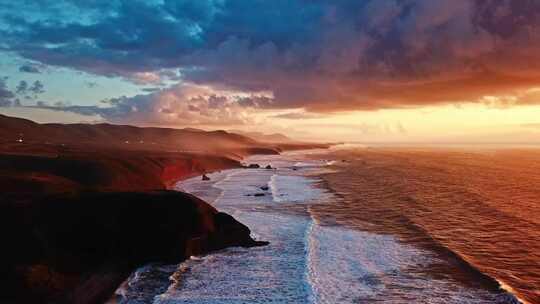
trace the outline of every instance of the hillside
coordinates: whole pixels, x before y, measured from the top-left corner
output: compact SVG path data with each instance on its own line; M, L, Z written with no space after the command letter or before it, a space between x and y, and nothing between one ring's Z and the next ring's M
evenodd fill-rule
M132 150L153 150L177 152L221 152L228 151L243 154L246 150L266 148L274 150L276 147L261 143L253 139L240 135L220 130L208 132L194 129L146 128L124 125L100 124L39 124L28 120L0 115L0 137L2 142L9 143L23 142L36 144L90 146L127 149Z
M260 132L249 132L237 130L230 130L231 133L235 133L247 137L256 141L270 143L278 144L281 143L297 143L301 142L290 138L287 136L280 133L267 134Z
M10 246L0 253L0 275L10 282L0 286L0 303L103 303L130 274L135 269L150 262L178 263L195 254L202 254L232 246L250 247L267 244L251 239L249 228L191 195L167 190L178 180L214 171L242 167L239 158L252 153L279 153L276 147L260 143L240 135L219 131L211 132L110 125L60 124L39 124L23 119L0 116L0 239Z

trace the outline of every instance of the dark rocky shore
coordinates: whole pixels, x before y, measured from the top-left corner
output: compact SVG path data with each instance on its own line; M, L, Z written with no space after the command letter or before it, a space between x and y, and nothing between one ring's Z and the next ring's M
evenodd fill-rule
M58 156L21 154L16 151L0 154L0 238L3 249L0 253L0 275L3 279L0 285L0 303L103 303L135 268L150 262L177 263L194 254L200 254L230 246L251 246L262 245L250 238L248 228L224 213L220 213L208 204L189 194L166 190L173 181L200 174L201 171L212 171L241 166L237 161L219 156L178 154L150 152L115 151L87 153L71 150Z
M233 246L251 247L266 244L252 239L248 228L227 214L219 212L203 201L189 194L172 191L152 191L148 192L87 192L51 196L30 204L17 204L2 202L0 217L0 234L4 244L1 256L0 275L4 278L0 295L0 303L100 303L109 298L116 288L135 268L150 262L177 263L192 255Z
M38 124L27 120L0 115L0 240L2 247L0 254L0 303L103 303L136 268L150 262L177 263L194 254L200 254L233 246L257 246L267 244L252 239L248 228L229 215L219 212L203 201L189 194L167 190L178 180L215 171L242 166L239 161L244 156L252 154L275 154L284 149L317 148L325 145L311 145L302 143L281 145L262 143L243 136L223 131L184 130L108 125L83 125Z

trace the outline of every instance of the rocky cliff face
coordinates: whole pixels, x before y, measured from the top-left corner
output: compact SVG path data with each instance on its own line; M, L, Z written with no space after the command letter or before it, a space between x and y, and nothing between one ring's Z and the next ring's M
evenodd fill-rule
M3 247L0 251L0 303L102 303L136 267L149 262L179 262L192 255L233 246L255 246L264 244L251 239L249 229L227 214L221 213L199 199L184 193L165 191L178 180L214 171L238 167L243 156L254 154L275 154L284 149L314 148L319 146L300 144L267 144L239 135L222 131L181 130L158 128L140 128L132 126L39 124L26 120L0 115L0 243Z
M221 213L203 201L189 194L171 191L153 191L149 192L84 192L72 194L55 195L30 204L15 204L3 201L0 216L0 235L4 248L0 255L0 275L7 280L0 287L0 303L99 303L108 298L120 283L137 267L149 262L177 263L192 255L233 246L257 246L267 244L252 239L248 228L227 214Z
M70 151L60 155L4 154L0 153L0 189L4 198L9 198L13 201L25 200L29 201L54 193L86 191L144 191L168 188L178 180L208 172L237 167L241 167L239 162L222 156L212 155L194 155L175 153L137 152L127 152L123 150L115 150L104 152L83 153L79 151Z

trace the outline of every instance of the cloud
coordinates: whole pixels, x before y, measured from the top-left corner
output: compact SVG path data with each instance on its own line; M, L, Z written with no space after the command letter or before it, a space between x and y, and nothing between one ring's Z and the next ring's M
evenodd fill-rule
M159 91L161 89L158 87L150 87L148 88L142 88L141 90L145 92L150 92L150 93Z
M27 73L40 74L41 72L41 71L37 65L34 65L26 64L19 67L19 72Z
M326 115L316 113L302 112L294 111L296 112L291 112L280 114L279 114L272 116L272 118L285 119L297 120L312 119L318 119L326 117Z
M35 95L41 94L45 92L44 86L41 81L37 80L36 80L28 90Z
M374 0L312 1L300 0L278 1L207 0L191 1L94 1L89 5L76 1L56 1L42 0L35 4L24 2L24 10L17 10L15 5L8 6L1 20L0 33L4 37L3 49L40 63L70 68L106 76L123 77L139 85L161 86L164 82L172 80L225 90L238 91L252 96L254 92L270 92L266 98L240 100L240 105L279 109L305 109L312 112L327 112L411 107L460 102L485 102L486 97L516 96L514 105L529 104L532 100L522 97L532 88L540 86L540 2L533 0ZM155 93L148 97L156 103ZM33 14L17 13L30 10Z
M62 104L57 104L53 106L42 104L36 107L51 110L72 112L83 115L98 115L109 121L117 123L134 123L146 125L203 125L210 126L243 125L256 123L258 118L254 114L254 108L240 105L238 101L249 98L242 93L230 91L217 91L207 87L191 84L182 84L166 89L160 90L150 94L107 99L102 101L103 106L81 106ZM253 99L260 98L254 95Z
M6 83L7 78L5 77L0 77L0 107L4 107L11 106L13 102L13 98L15 97L15 94L7 88Z
M24 96L26 99L30 99L35 98L40 94L44 93L45 91L44 86L41 81L37 80L32 83L33 84L28 84L28 82L24 80L21 80L16 87L16 94L20 96Z
M138 72L136 73L135 73L130 76L131 80L137 84L142 85L147 85L151 84L154 85L158 85L162 83L162 79L159 74L155 73L147 72Z
M19 94L26 94L28 90L28 85L27 81L21 80L17 86L16 87L16 93Z
M336 130L340 133L352 133L363 136L370 135L404 135L408 133L405 127L399 122L394 124L382 123L367 123L360 122L356 123L310 123L307 125L309 128L320 129L329 129Z
M91 88L95 88L99 86L97 82L91 81L86 81L85 84L86 87Z

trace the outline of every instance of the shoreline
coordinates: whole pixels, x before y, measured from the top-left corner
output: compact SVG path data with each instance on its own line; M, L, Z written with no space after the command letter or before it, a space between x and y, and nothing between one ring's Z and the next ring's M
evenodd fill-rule
M181 302L187 299L192 299L188 302L193 303L198 303L197 301L198 297L197 294L208 292L210 293L209 297L211 298L214 294L212 293L213 287L208 287L205 292L201 291L193 290L193 285L189 285L192 279L189 274L183 274L185 273L178 274L174 273L176 270L173 266L170 271L172 276L173 274L175 278L187 282L188 285L181 288L177 287L170 287L165 289L173 288L170 294L168 290L165 294L158 293L155 295L161 295L166 297L173 301L177 301ZM188 267L197 275L195 275L198 279L211 280L206 277L205 273L209 271L206 267L215 267L214 263L203 267L204 261L208 259L215 261L221 261L219 260L228 261L231 263L236 264L235 259L243 259L247 258L243 252L236 252L236 255L231 257L230 261L227 254L222 254L218 252L214 254L209 255L210 258L206 257L202 257L191 260L187 260L180 264L179 268L183 268ZM211 185L206 182L202 182L195 178L192 178L193 186L186 185L182 185L180 181L179 188L184 189L189 192L192 192L192 190L197 190L192 193L208 193L208 197L213 197L215 196L216 200L222 201L223 197L226 201L230 202L234 202L227 198L230 194L230 193L224 198L224 192L222 192L219 194L213 194L212 191L206 192L208 190L207 187L214 187L213 185L216 183L221 184L221 182L225 180L229 180L230 176L234 181L238 178L237 174L230 175L227 170L223 172L223 175L218 175L216 179L210 175L212 179ZM318 220L319 216L316 211L314 214L308 207L308 213L310 213L311 220L308 226L307 235L311 236L306 240L303 241L308 243L304 246L308 246L312 250L322 250L318 248L320 240L316 240L312 243L311 238L319 238L321 233L329 233L333 231L333 228L327 229L323 227L319 227ZM265 221L262 217L264 213L257 215L257 212L254 213L250 213L249 209L244 210L242 205L238 205L239 209L239 219L249 224L254 231L255 235L261 236L259 230L264 227L260 225L267 226ZM319 258L318 253L310 253L308 256L307 267L303 272L310 273L314 271L318 273L322 271L327 268L320 268L324 263L316 260L312 261L313 257ZM333 196L340 193L333 189L326 186L330 186L325 183L325 179L319 181L315 181L310 185L315 188L320 188L321 190L325 190ZM505 295L502 296L507 297L507 300L502 302L498 301L497 303L521 303L526 304L527 302L521 300L513 293L507 290ZM502 286L497 282L494 283L494 279L483 273L478 270L476 270L477 275L479 275L481 279L479 280L487 280L490 282L487 284L498 290ZM368 242L369 245L370 239L377 240L387 240L387 238L370 237L369 234L364 234L360 233L360 237L359 242ZM249 194L254 189L258 189L258 186L260 186L259 182L251 181L244 185L257 186L251 190L245 190L238 194L244 197L247 193ZM317 293L325 292L325 289L318 285L320 283L325 281L321 281L319 277L318 279L310 283L317 283L317 287L312 287L317 290ZM264 232L262 234L263 238L271 241L277 247L284 246L279 244L277 241L272 239ZM226 212L233 212L230 210L234 210L234 205L225 204L219 209L226 208L222 210L229 210ZM223 185L217 188L223 189L220 191L225 191L222 187L223 186L227 187L227 191L231 191L229 187L236 185L236 181L231 185L232 179L226 183L230 186ZM220 286L218 289L222 290L229 283L219 281L212 283ZM261 169L255 169L253 172L257 175L262 174L264 175L268 171ZM348 229L351 229L350 234L351 237L357 234L354 233L355 230L347 226L343 226L344 231L348 231ZM235 273L243 273L242 268L235 268L229 269L226 271L232 271ZM310 176L315 178L320 177L320 174L313 174L309 173L308 176L301 175L310 179ZM137 282L141 285L138 286L144 286L149 283L152 285L152 281L148 282ZM308 293L308 297L311 299L322 296L320 295L315 296ZM280 215L278 218L283 216L287 217L288 211L282 214L276 209ZM469 264L468 267L462 266L471 270L469 271L473 271L475 267ZM309 286L311 277L307 275L307 283ZM262 209L267 203L260 201ZM251 163L252 162L258 162L256 161L252 161L249 157L246 161ZM167 280L161 283L168 287ZM209 185L201 188L196 185ZM231 169L230 168L231 172L235 172L238 169ZM210 199L207 201L213 204L213 200ZM373 248L365 248L370 252ZM323 244L324 248L328 248L328 244L326 245ZM128 295L127 299L129 299L129 290L126 291ZM268 161L263 161L260 163L266 164ZM292 161L291 166L291 170L294 166ZM272 226L268 226L270 230L273 229ZM276 295L277 299L278 298L283 295ZM279 161L279 159L269 158L274 160ZM220 207L219 202L215 207ZM360 258L363 254L359 251ZM318 245L312 248L312 244ZM261 249L264 250L273 250L269 248L267 249ZM298 174L291 171L289 171L293 174ZM255 200L265 199L264 198L255 199ZM362 239L363 234L366 239ZM398 246L395 249L402 248ZM454 255L453 258L459 258ZM238 265L238 267L243 267L242 265ZM248 291L247 295L248 297L250 293ZM188 181L188 185L192 183ZM315 270L311 268L315 266ZM340 235L335 235L336 238ZM330 279L329 283L333 282ZM409 249L403 248L406 250L411 250ZM324 168L323 171L327 171ZM403 252L407 254L407 251ZM467 263L464 260L463 263ZM269 266L263 266L268 268ZM311 288L310 286L309 290L313 289ZM327 162L328 166L330 164ZM234 175L236 177L231 177ZM243 188L241 186L239 189ZM199 277L202 275L204 277ZM457 286L462 286L458 284ZM283 166L281 169L283 170ZM252 200L251 198L248 200ZM185 265L182 263L186 263ZM320 269L318 270L318 266ZM193 296L193 298L189 297Z
M140 240L130 227L141 226L151 231L155 227L159 227L159 216L149 219L146 210L158 202L165 208L159 215L179 214L180 222L190 222L199 227L175 241L176 236L156 248L178 251L171 246L178 242L184 248L177 252L175 261L181 261L193 254L200 254L231 246L259 246L267 243L251 240L249 229L228 215L224 215L194 196L186 196L181 192L171 190L177 182L206 173L243 167L240 161L221 155L116 150L88 152L78 148L63 151L60 155L45 155L14 151L0 151L0 180L4 189L4 197L0 199L2 239L12 243L12 248L1 255L0 274L12 280L11 285L1 287L0 298L13 303L32 303L39 299L47 299L61 303L99 303L114 296L114 292L136 268L148 262L165 261L161 258L145 260L151 256L131 257L127 263L109 260L109 253L101 251L109 247L111 251L129 252L129 246L119 245L126 236L136 243L149 242ZM143 199L141 212L130 216L139 219L138 223L126 224L123 214L133 212L129 209L114 209L126 202L131 203ZM173 211L176 205L199 206L199 215L188 215ZM100 265L85 269L69 252L77 252L81 259L89 258ZM93 242L97 235L113 243L106 245L95 245L90 253L84 244ZM95 220L83 225L81 210L95 214ZM189 231L184 228L173 228L175 220L168 232ZM238 231L222 234L220 228ZM267 150L252 150L260 153ZM69 205L78 206L70 210ZM93 231L89 235L82 231ZM148 243L146 247L156 247Z
M213 175L217 173L223 173L227 176L227 171L240 170L269 170L264 168L268 163L259 163L257 158L267 155L273 155L275 154L253 154L245 156L239 163L240 165L226 168L221 168L211 171L204 172L205 174L212 178L204 183L210 182L212 186L222 181L222 179L215 181ZM142 270L146 270L148 267L152 267L153 263L140 266L139 268L133 270L117 288L106 303L111 304L118 303L118 297L121 298L126 289L127 284L129 283L130 277ZM203 174L202 172L191 172L191 174L185 175L175 181L168 184L167 189L169 190L190 193L183 190L181 186L181 183L192 179L198 181ZM297 153L303 151L310 151L314 149L294 149L296 150L284 151L275 155L280 156L289 152ZM199 253L195 253L191 256L206 256L216 252L201 252ZM186 260L178 261L178 265L188 262L190 260L190 256L186 256ZM261 167L255 169L249 168L249 164L257 164ZM214 206L213 202L205 200L216 209L220 206ZM195 196L200 198L200 196L193 194ZM172 271L169 275L173 275ZM219 199L219 196L214 199Z

